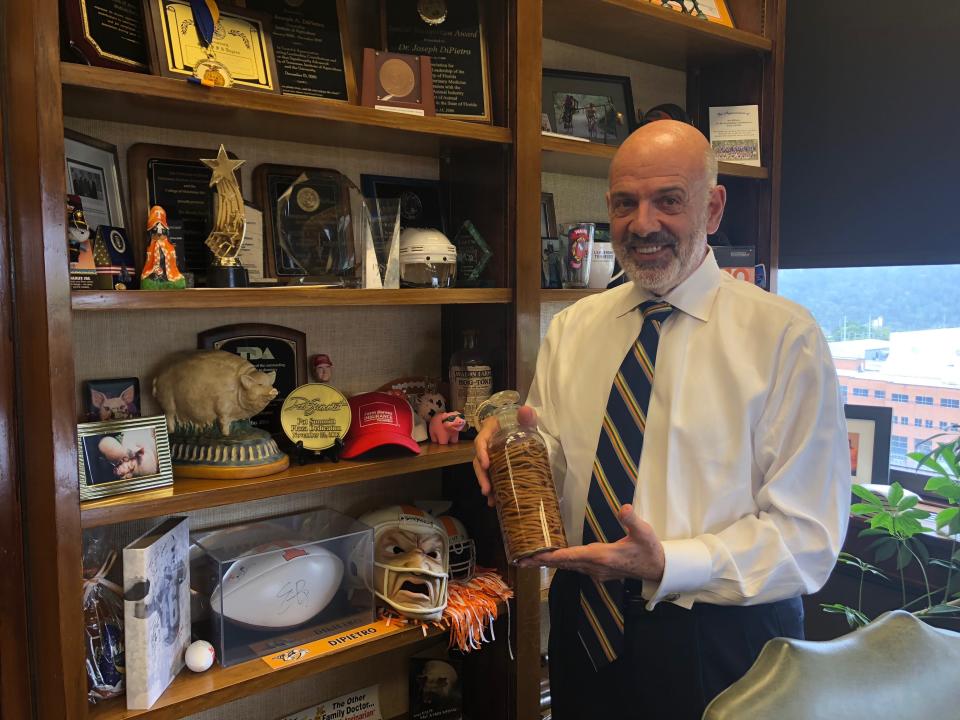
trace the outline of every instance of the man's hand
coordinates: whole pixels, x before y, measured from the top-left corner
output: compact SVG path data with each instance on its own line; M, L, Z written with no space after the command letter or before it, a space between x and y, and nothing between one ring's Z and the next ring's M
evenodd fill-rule
M491 439L499 430L499 423L495 417L488 417L482 424L479 432L474 441L475 451L475 457L473 461L474 470L482 493L487 499L488 505L492 508L495 504L495 495L488 475L489 463L488 447ZM537 418L535 410L528 406L522 406L518 412L518 421L523 428L534 430L537 426Z
M613 543L595 543L538 554L522 561L520 565L524 567L546 566L581 572L602 581L627 578L642 579L658 582L662 579L665 563L663 547L650 525L634 515L630 504L622 506L619 518L627 533L625 537Z

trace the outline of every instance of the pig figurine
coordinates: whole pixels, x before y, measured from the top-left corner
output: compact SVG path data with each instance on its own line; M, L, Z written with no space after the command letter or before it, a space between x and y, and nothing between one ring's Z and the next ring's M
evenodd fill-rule
M443 445L450 443L455 444L459 442L459 433L466 428L466 420L462 414L456 411L434 414L430 421L429 426L430 437L431 441Z
M216 422L224 436L229 436L232 421L247 419L261 411L279 392L273 387L275 373L262 373L246 360L229 352L214 350L200 350L173 355L153 380L153 394L166 416L169 430L172 434L178 426L200 431Z

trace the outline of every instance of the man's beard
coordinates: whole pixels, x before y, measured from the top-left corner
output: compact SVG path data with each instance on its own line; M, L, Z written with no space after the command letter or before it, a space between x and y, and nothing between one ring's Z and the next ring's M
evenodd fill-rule
M668 231L662 230L645 236L629 235L625 241L614 242L613 247L615 256L626 276L643 288L657 295L662 295L678 285L680 281L688 275L691 268L697 261L695 256L700 245L692 236L682 241ZM643 256L637 257L637 249L663 246L658 254L666 254L661 260L643 262Z

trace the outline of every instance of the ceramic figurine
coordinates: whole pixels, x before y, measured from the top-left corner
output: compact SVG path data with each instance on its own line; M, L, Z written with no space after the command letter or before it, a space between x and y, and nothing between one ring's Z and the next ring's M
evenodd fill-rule
M153 206L150 211L146 228L150 235L150 241L141 277L141 290L173 290L186 288L186 279L178 269L175 249L169 238L169 231L165 210L159 206Z
M332 378L332 373L333 363L327 354L317 354L311 357L312 372L317 383L329 383Z
M435 414L431 419L429 425L430 438L432 442L443 445L450 444L457 444L459 441L459 433L463 431L466 427L466 421L462 413L455 412L450 412Z
M418 416L422 418L425 422L429 423L433 416L437 414L446 412L446 402L442 394L438 393L425 393L419 397L416 410Z

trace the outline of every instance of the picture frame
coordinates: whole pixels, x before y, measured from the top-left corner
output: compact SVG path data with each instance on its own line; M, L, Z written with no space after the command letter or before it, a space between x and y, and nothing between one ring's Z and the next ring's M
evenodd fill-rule
M540 213L541 239L555 239L559 237L554 200L554 196L552 193L542 192L541 196Z
M146 25L142 3L125 0L61 0L62 12L69 47L86 64L99 67L141 72L149 72L149 49L146 37Z
M141 413L140 386L138 377L129 377L125 378L95 379L84 382L84 403L86 410L86 422L92 422L129 419L139 417Z
M81 500L96 499L135 491L158 488L173 485L173 474L166 418L160 415L139 418L81 423L77 425L78 471Z
M889 467L892 418L892 408L888 407L844 404L844 411L847 421L848 437L851 459L851 477L855 484L889 484Z
M364 197L373 199L392 198L400 198L401 227L429 228L438 230L446 235L447 225L444 209L445 205L441 183L437 180L361 174L361 190Z
M615 146L619 146L637 126L630 77L544 68L542 74L542 112L553 125L556 134L569 136L574 139Z
M80 196L87 223L93 234L99 225L126 228L127 217L121 188L118 153L116 146L93 137L65 128L64 133L66 184L67 194Z
M661 6L683 14L720 24L731 28L735 27L725 0L647 0L653 4Z
M220 7L219 32L216 37L223 37L222 46L212 56L201 46L193 25L193 15L190 0L144 0L147 4L147 38L150 49L150 65L152 74L181 79L198 77L200 73L214 85L224 85L223 75L217 68L218 64L226 67L231 79L231 87L280 94L280 87L271 36L272 28L268 14L233 6Z
M425 55L401 54L365 48L363 52L362 84L361 105L375 109L431 117L436 116L436 110L430 57Z

